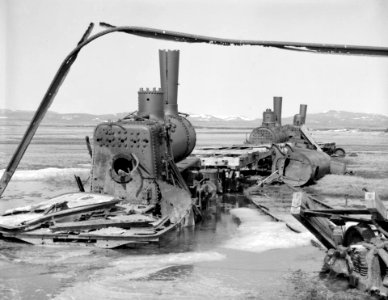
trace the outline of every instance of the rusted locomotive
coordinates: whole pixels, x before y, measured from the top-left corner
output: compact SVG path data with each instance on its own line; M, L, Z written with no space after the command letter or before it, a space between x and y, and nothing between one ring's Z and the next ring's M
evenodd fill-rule
M284 182L296 186L304 185L310 182L318 179L329 173L342 174L346 172L346 165L342 162L331 160L329 155L344 156L345 154L344 150L339 148L335 150L323 147L315 141L304 126L306 121L307 113L307 105L301 103L299 113L294 115L293 120L293 124L282 125L281 115L282 113L282 97L274 97L273 102L273 110L267 109L263 114L263 121L262 126L253 129L246 143L256 145L283 143L287 143L287 147L283 150L274 145L272 148L272 173L277 172ZM334 147L336 143L331 143ZM344 155L337 155L342 153Z
M201 214L194 205L190 191L180 172L191 164L183 164L179 170L176 164L184 159L192 152L196 142L196 136L194 128L186 118L178 113L177 96L179 60L179 51L171 51L159 50L161 89L140 89L138 93L138 111L116 121L104 122L96 126L93 137L92 157L90 192L85 193L82 183L78 180L79 187L82 192L63 195L35 205L8 210L0 219L0 231L2 237L25 241L34 244L77 243L107 248L114 248L118 246L156 242L166 233L180 226L193 226L195 214Z
M330 155L336 154L340 154L339 150L343 151L343 157L345 154L343 149L337 150L335 147L335 143L331 143L332 148L324 147L325 144L320 144L315 141L308 132L305 126L307 115L307 104L300 104L299 113L294 115L293 120L293 124L288 124L282 125L282 97L273 97L273 110L267 109L263 113L263 118L262 125L253 129L250 134L246 142L248 144L260 145L261 144L284 143L286 142L291 143L298 147L314 150L322 151Z

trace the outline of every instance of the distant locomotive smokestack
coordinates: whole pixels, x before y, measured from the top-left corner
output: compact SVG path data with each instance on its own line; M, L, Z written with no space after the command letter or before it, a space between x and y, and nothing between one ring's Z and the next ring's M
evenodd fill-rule
M179 50L159 50L160 73L161 83L161 87L164 94L163 96L165 113L167 115L177 115L178 113L177 97L178 89L179 63Z
M280 126L281 124L282 106L282 97L274 97L273 100L274 113L276 118L276 124Z
M153 90L145 89L141 88L138 93L138 116L142 117L147 116L151 119L162 121L164 122L164 112L163 93L161 89L154 88Z
M304 125L306 121L307 109L307 105L303 104L300 104L300 111L299 113L301 117L301 125Z

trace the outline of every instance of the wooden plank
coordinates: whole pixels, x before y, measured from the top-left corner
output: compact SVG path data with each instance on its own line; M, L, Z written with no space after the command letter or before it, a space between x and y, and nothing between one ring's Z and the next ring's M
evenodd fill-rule
M372 215L372 218L379 220L386 220L387 218L387 211L384 204L382 202L379 198L379 196L374 192L365 192L365 205Z
M295 192L301 192L305 194L308 198L316 203L321 207L326 207L324 208L332 209L333 207L310 195L305 192L300 188L294 187L286 183L285 184L285 185Z
M29 226L43 223L50 220L55 220L55 219L82 213L86 213L90 212L90 213L96 210L100 210L106 208L110 208L122 200L119 200L115 199L110 201L94 204L82 206L74 207L76 208L71 208L56 212L48 214L36 219L28 221L23 224L25 226Z
M256 200L252 198L250 198L250 199L255 206L259 209L266 215L267 215L277 222L282 222L292 231L296 233L300 233L302 232L289 224L279 217L275 216L274 214L270 212L268 208L262 205Z
M370 215L370 211L367 209L318 209L314 209L313 212L318 212L316 213L323 212L321 213L339 214L350 214L354 215L355 214L359 215L364 214Z
M322 150L320 146L315 141L305 126L306 125L302 125L300 128L300 131L305 138L311 145L315 146L316 150L320 152L322 152Z
M123 240L128 241L137 240L141 240L145 241L151 238L155 238L160 236L162 231L156 232L151 230L140 232L142 231L138 230L132 235L120 235L98 234L85 233L81 234L70 234L56 233L44 232L46 233L32 231L19 233L14 234L9 232L7 233L3 233L4 237L11 237L19 239L48 239L71 240L80 240L95 239L118 240Z
M150 243L159 242L159 237L154 235L150 236L89 236L67 235L60 235L56 234L48 235L47 234L43 235L23 234L12 236L12 237L31 244L38 245L63 245L74 246L75 244L79 245L100 247L101 248L115 248L123 245L132 244L143 244Z
M326 218L317 217L309 216L304 213L306 207L310 207L314 208L314 204L311 199L308 198L307 195L300 191L293 193L293 197L291 209L291 214L301 223L328 249L336 247L336 243L333 238L333 230L336 226Z
M291 207L291 214L295 217L300 215L302 203L303 203L303 193L301 192L294 192L293 195Z
M82 221L76 222L56 223L56 225L49 227L53 232L57 231L70 230L81 230L90 229L88 230L110 227L115 227L124 228L128 229L134 227L151 227L151 220L146 220L140 221L132 220L122 221L118 220L100 219L96 219L94 220Z
M366 219L361 217L350 217L345 215L335 214L330 214L330 212L318 212L314 210L311 210L305 209L303 212L304 215L309 216L322 217L330 219L331 218L342 219L345 221L361 222L372 223L370 219Z

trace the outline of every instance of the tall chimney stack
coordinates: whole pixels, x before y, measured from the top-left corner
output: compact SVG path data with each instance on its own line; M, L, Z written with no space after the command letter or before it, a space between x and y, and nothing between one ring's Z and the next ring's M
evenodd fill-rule
M179 50L159 50L160 74L161 83L161 87L163 92L163 96L164 104L165 114L176 115L178 114L177 96L178 92L179 61Z
M300 104L300 111L299 113L301 117L301 125L304 125L306 121L307 107L308 106L304 104Z
M282 106L282 97L274 97L273 100L274 113L276 117L276 125L277 125L281 126L281 122Z

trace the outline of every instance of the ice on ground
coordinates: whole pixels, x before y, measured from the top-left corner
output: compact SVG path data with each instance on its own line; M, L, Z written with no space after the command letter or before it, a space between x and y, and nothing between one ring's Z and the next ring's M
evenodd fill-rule
M79 176L86 177L90 174L90 169L82 168L44 168L46 169L34 170L17 170L11 179L14 181L39 181L52 179L61 180L69 180L74 181L74 174ZM0 177L4 173L4 169L0 171Z
M232 249L256 252L263 252L271 249L288 248L309 245L314 236L309 232L305 231L301 233L295 233L288 228L284 222L274 222L270 217L262 215L256 210L248 208L237 208L230 211L231 214L238 218L241 222L234 237L226 241L223 245L223 247Z
M211 278L200 276L194 272L193 264L204 262L218 261L226 259L224 255L214 251L208 252L192 252L149 255L127 256L116 259L109 264L106 268L99 270L89 277L86 282L78 282L73 286L63 290L55 299L90 299L96 297L100 299L126 299L141 298L146 299L163 298L180 298L189 296L194 299L193 295L197 294L201 299L203 295L211 295L217 287L228 290L223 294L231 293L233 296L233 290L222 286L216 278ZM174 284L166 284L166 280L174 282Z
M42 216L42 214L36 213L29 213L25 214L21 214L4 216L0 216L0 225L7 226L11 227L20 225L22 222L29 221L36 219Z

